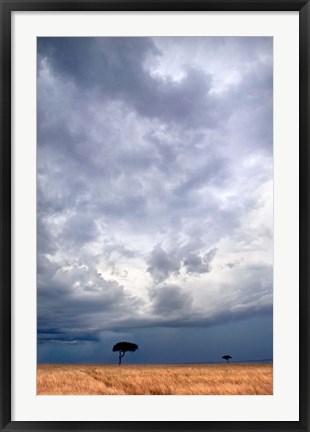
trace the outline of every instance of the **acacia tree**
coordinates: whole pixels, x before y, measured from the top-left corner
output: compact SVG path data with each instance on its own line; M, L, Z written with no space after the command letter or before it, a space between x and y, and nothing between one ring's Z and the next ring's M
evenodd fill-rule
M119 365L121 365L121 358L125 356L126 352L130 351L131 352L136 352L134 351L138 350L138 345L128 342L119 342L113 346L113 352L119 352Z
M225 355L221 357L227 361L227 363L229 363L229 359L233 358L229 355Z

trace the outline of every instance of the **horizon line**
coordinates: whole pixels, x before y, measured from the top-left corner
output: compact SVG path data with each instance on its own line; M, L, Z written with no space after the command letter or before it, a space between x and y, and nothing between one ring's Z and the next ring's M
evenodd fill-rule
M158 363L125 363L121 365L127 366L126 365L130 366L135 365L133 366L144 365L194 365L217 364L221 364L226 365L227 363L223 361L219 362L213 361L215 362L184 362L176 363L178 362ZM114 363L96 363L78 362L74 363L68 362L58 362L54 363L46 362L37 362L37 365L42 364L60 364L66 365L64 364L77 365L116 365L115 361ZM273 363L273 358L267 358L265 359L238 360L230 361L229 360L229 364L246 363Z

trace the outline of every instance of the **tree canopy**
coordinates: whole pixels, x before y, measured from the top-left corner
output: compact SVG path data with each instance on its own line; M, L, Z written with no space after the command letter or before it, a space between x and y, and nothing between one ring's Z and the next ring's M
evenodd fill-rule
M138 345L134 343L128 342L126 342L122 341L124 342L119 342L113 346L112 352L119 352L119 366L121 363L121 358L125 356L126 352L136 352L134 351L138 350Z

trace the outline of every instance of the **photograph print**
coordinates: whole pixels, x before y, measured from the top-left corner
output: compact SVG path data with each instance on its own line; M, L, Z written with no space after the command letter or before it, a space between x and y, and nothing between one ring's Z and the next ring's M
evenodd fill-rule
M273 395L273 39L269 37L37 37L37 395Z

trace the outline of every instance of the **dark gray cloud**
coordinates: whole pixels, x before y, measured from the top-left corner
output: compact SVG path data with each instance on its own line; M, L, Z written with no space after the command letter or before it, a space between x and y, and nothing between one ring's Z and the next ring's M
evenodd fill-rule
M156 245L150 255L148 262L149 266L147 270L152 276L157 283L159 283L166 279L170 274L174 272L178 272L180 266L180 262L178 257L169 256L162 248L160 245Z
M168 317L168 321L173 317L181 315L184 320L184 314L189 317L191 313L192 299L190 293L186 292L176 285L164 285L159 288L154 290L152 293L152 302L155 314L162 316Z
M186 123L188 127L194 127L202 123L211 125L216 122L214 107L216 101L209 94L211 86L211 76L188 65L184 79L179 83L167 77L163 80L152 76L145 71L144 63L150 55L160 56L160 52L151 38L120 38L40 38L38 43L39 61L43 61L47 58L51 67L57 75L63 76L65 80L71 81L88 92L95 91L103 98L107 97L112 99L125 100L135 108L140 115L158 118L165 122L173 121Z
M127 294L122 286L113 280L105 280L94 267L89 267L84 264L69 264L64 261L62 268L51 262L44 256L39 256L38 265L38 326L39 340L47 341L50 339L54 341L98 341L98 334L107 327L109 328L112 322L117 322L121 318L130 317L141 301Z
M216 254L217 249L213 248L207 253L203 256L196 255L192 253L188 255L184 261L184 264L187 269L188 272L193 273L209 273L211 270L211 263Z
M37 236L38 258L38 329L41 345L73 346L103 341L105 332L122 332L127 329L195 327L216 325L229 319L245 319L252 314L270 314L272 310L272 110L272 38L38 38L38 81Z

